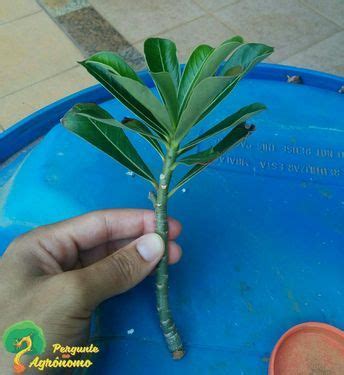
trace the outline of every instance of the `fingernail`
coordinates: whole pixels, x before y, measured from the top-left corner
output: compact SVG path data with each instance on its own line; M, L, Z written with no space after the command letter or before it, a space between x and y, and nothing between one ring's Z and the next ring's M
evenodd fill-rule
M164 244L162 239L158 234L152 233L153 234L148 234L141 237L138 241L136 246L137 250L141 256L145 261L150 262L154 261L157 259L162 257L164 250Z

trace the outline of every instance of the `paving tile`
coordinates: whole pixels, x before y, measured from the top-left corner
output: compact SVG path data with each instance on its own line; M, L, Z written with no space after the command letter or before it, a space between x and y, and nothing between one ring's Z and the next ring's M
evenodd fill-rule
M134 43L144 39L154 34L157 34L198 17L202 16L204 12L197 4L190 1L180 0L115 0L90 0L90 2L98 12L114 26L116 30L122 34L129 42Z
M297 0L264 0L264 2L253 0L241 0L239 3L225 7L214 14L239 34L253 41L263 42L275 47L275 51L272 57L272 61L280 61L339 31L339 27L330 21L303 5Z
M128 48L128 49L120 51L119 53L124 59L130 65L136 70L140 70L144 69L146 65L144 56L134 47L132 46Z
M209 11L213 11L218 9L229 5L234 4L240 1L241 0L194 0L194 2L195 2L205 9Z
M104 19L93 7L88 7L74 11L59 17L57 17L57 21L72 38L74 41L85 54L88 55L104 50L119 51L127 49L131 46L130 43L125 40L123 36L114 29L111 24Z
M344 0L301 0L304 4L308 6L317 11L340 26L344 27Z
M181 62L185 62L195 47L199 44L206 43L215 46L234 35L234 32L230 30L219 22L215 18L208 16L204 16L202 17L171 30L158 34L158 36L171 39L176 43L178 51L178 55ZM143 52L143 43L141 42L134 45L139 51Z
M0 97L7 95L29 85L57 74L74 66L76 61L81 59L82 55L70 40L48 16L45 12L40 12L35 14L10 23L5 24L0 26L1 53L0 86Z
M136 69L140 70L144 65L144 58L141 53L136 50L119 32L114 29L112 25L108 22L91 6L71 12L62 16L57 17L57 21L69 35L86 57L97 52L105 50L117 52L121 56Z
M80 66L77 66L65 72L43 81L0 99L0 123L6 128L35 111L49 104L70 94L97 83L95 79Z
M1 0L0 9L0 24L14 20L37 12L42 10L41 9L35 0Z
M344 76L344 31L337 33L299 53L284 60L280 63L287 65L292 65L311 68L312 69L319 70L337 75Z
M39 3L54 17L60 16L69 13L69 12L77 10L89 5L89 1L87 0L38 0Z

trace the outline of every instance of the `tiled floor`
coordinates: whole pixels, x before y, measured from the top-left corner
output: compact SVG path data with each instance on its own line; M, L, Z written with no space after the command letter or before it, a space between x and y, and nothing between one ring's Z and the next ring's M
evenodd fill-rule
M174 39L177 44L181 61L185 60L195 44L202 43L216 44L234 34L240 34L249 40L264 42L277 48L270 61L312 68L339 75L344 75L344 0L138 0L0 0L0 128L6 128L32 112L62 97L96 83L76 62L91 53L104 49L116 50L127 59L138 69L143 68L142 42L147 36L157 35Z

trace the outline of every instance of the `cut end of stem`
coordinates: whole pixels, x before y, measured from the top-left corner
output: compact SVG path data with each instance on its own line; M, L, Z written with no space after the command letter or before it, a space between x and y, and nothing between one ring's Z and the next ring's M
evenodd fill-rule
M178 350L177 350L172 353L173 359L175 360L179 360L183 358L185 354L185 351L182 349Z

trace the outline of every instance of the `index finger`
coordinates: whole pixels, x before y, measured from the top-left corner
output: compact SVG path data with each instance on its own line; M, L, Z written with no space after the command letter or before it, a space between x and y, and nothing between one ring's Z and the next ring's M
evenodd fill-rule
M11 244L5 253L13 253L11 249L17 249L20 254L18 261L19 264L27 264L31 261L33 269L36 257L32 256L34 254L39 255L38 258L42 259L40 249L50 254L54 261L50 263L50 268L54 270L48 272L56 272L59 267L63 270L67 270L73 268L77 263L80 251L89 250L112 241L121 239L134 238L138 237L146 233L154 232L155 228L155 216L153 211L140 209L110 209L104 210L96 211L53 224L40 227L24 235L23 237ZM182 229L179 221L169 218L169 238L173 239L177 237Z
M104 210L95 211L60 222L41 227L31 233L35 234L40 231L41 236L48 237L50 241L58 241L58 245L76 245L79 250L88 250L105 243L114 240L138 237L146 233L155 232L155 216L153 210L135 209L108 209ZM169 218L169 239L175 239L181 231L181 224L175 219Z

